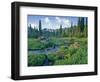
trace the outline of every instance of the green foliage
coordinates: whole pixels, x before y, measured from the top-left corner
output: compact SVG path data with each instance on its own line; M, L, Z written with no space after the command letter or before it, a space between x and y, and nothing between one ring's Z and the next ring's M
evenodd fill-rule
M56 52L54 53L51 52L51 53L47 55L47 57L49 61L50 62L54 65L65 65L80 64L86 64L88 63L87 58L87 39L85 38L76 38L72 37L74 38L54 38L50 39L46 44L46 42L42 42L38 39L29 39L30 42L28 43L31 43L30 46L32 49L40 48L42 48L40 49L45 48L55 45L56 42L58 46L58 44L60 45L60 49ZM28 60L29 61L28 65L31 66L38 66L43 65L43 61L45 60L45 55L40 56L42 55L41 54L39 55L29 55ZM70 43L67 47L67 45L63 45L64 43L64 42L68 41L68 39ZM33 53L28 53L31 54Z
M43 49L45 47L43 43L38 39L30 39L32 38L28 39L28 48L31 49Z
M67 65L80 64L87 64L88 60L87 62L87 53L86 49L82 48L80 48L80 49L76 51L77 52L73 54L73 55L66 58L62 60L56 60L54 64L57 65Z
M67 27L63 27L63 26L61 23L59 29L54 29L56 30L52 29L46 29L48 28L42 29L42 20L39 20L38 26L37 30L36 28L31 26L31 23L30 26L28 28L28 37L31 38L37 38L42 36L47 37L76 37L80 38L83 37L87 37L87 33L88 23L88 19L84 17L78 17L78 20L76 25L75 26L71 20L71 26L66 28Z
M87 64L87 49L85 47L81 47L81 49L80 47L74 55L72 55L72 57L73 64Z
M28 38L37 38L39 36L38 33L39 32L38 29L37 30L34 26L34 30L31 25L30 23L30 26L28 28Z
M50 43L49 40L46 44L46 42L42 42L41 44L41 41L37 39L28 39L33 42L28 42L31 43L30 46L31 47L34 49L39 48L44 48L44 49L48 47L53 46L56 42L57 44L55 45L58 45L59 43L60 47L59 50L56 52L52 53L52 52L47 55L47 57L49 61L49 63L52 63L49 65L66 65L81 64L86 64L88 63L87 58L88 60L87 56L88 58L87 53L87 39L85 38L76 38L72 37L74 38L56 38L56 39L54 38L50 39ZM45 61L46 56L42 54L38 55L35 54L35 55L31 53L29 53L28 60L29 61L28 64L30 66L39 66L43 65L44 59ZM68 45L64 45L64 42L68 41L68 39L70 43Z
M45 44L45 46L46 48L55 46L55 43L50 40Z
M42 54L38 55L39 54L28 53L28 66L42 66L44 62L45 59L47 58L51 64L52 63L54 65L64 65L81 64L86 64L88 63L87 56L88 58L87 53L87 46L88 42L87 40L88 32L87 34L88 28L88 19L84 17L79 17L76 25L75 26L71 20L71 26L69 27L62 27L64 26L60 24L60 25L59 29L49 29L47 28L43 29L42 26L42 20L39 20L38 24L38 28L36 30L36 28L31 26L31 24L28 28L28 49L39 50L37 49L41 50L45 50L47 48L55 48L55 46L58 46L59 48L59 50L55 52L50 52L46 57L46 54Z
M71 55L73 55L77 50L77 49L70 47L69 47L67 52Z
M66 60L56 60L54 64L57 65L65 65L66 64Z
M31 38L28 39L28 48L31 49L44 49L50 47L52 47L58 45L59 46L64 44L69 40L65 38L55 38L53 37L48 40L43 40Z
M55 43L51 40L47 41L45 40L35 39L29 38L28 41L28 48L31 49L45 49L46 48L55 46Z
M58 58L56 54L55 53L51 53L47 55L48 60L53 63L56 62L54 61L58 59Z
M39 66L43 65L45 59L45 55L43 54L38 55L30 54L28 56L28 66Z
M73 65L73 64L87 64L89 62L87 60L88 59L88 56L87 56L87 47L86 44L84 45L81 43L81 45L78 44L76 43L70 45L70 47L68 49L64 49L63 47L61 51L64 53L63 56L64 56L64 59L61 59L59 60L59 59L55 60L55 63L54 63L55 65ZM59 54L60 54L60 51ZM63 50L63 51L62 50ZM65 53L64 52L65 52Z

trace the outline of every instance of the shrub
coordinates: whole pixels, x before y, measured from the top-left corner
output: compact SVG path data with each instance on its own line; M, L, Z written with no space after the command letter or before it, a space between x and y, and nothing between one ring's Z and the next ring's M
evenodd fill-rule
M48 60L53 63L55 62L56 59L57 61L58 57L55 53L51 53L47 55Z
M30 54L28 56L28 66L39 66L43 65L45 59L45 55L43 54L38 55Z
M38 39L34 39L30 38L28 40L28 48L31 49L43 49L45 47L43 43Z
M54 64L55 65L66 65L66 60L56 60Z
M87 47L86 44L84 46L83 45L78 45L79 47L78 48L76 43L71 45L68 49L65 49L66 50L66 52L64 52L64 49L61 50L60 52L62 51L64 55L63 56L64 56L64 59L61 60L56 60L54 64L58 65L87 64L88 62L87 60L88 58L87 58ZM62 53L58 53L58 55ZM62 50L63 50L63 51Z
M71 47L69 47L67 51L69 53L67 54L73 55L75 52L76 54L77 48Z
M76 53L72 55L72 58L73 64L86 64L87 62L87 48L86 47L82 47L78 49Z

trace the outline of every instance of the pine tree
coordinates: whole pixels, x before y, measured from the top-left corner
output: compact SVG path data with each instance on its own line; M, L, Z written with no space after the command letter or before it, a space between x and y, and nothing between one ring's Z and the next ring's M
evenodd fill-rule
M74 32L73 27L73 23L71 21L71 36L73 36L73 30Z
M39 36L43 35L42 34L42 27L41 20L39 20Z
M86 18L86 37L88 34L88 18Z
M88 25L88 18L86 18L86 28Z
M81 33L84 32L84 17L81 17L80 24L80 31Z
M83 36L84 32L84 26L85 28L84 21L84 17L79 17L78 20L77 32L78 34L76 35L81 36L79 35Z
M31 24L30 24L28 28L28 35L31 39L32 35L32 31L33 31Z
M84 36L87 37L88 25L88 18L85 18L85 25L84 32Z
M78 30L77 28L78 32L80 32L81 22L81 17L79 17L78 20Z
M62 25L60 25L60 30L59 28L60 34L61 37L62 35Z

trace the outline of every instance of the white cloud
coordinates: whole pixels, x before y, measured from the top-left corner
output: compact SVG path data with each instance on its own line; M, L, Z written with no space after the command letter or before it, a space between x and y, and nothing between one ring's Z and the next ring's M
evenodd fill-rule
M60 23L61 23L61 19L58 17L56 17L56 20Z
M54 29L59 29L60 27L60 25L56 25Z
M65 27L70 27L71 25L71 21L68 19L58 17L54 18L58 21L57 22L61 24Z
M46 23L50 23L50 21L48 17L46 17L45 20Z
M65 26L66 25L68 27L72 26L71 25L71 21L68 19L62 19L62 20Z
M52 27L52 25L50 19L47 17L44 18L45 23L46 27L45 25L43 28L47 28L51 29Z

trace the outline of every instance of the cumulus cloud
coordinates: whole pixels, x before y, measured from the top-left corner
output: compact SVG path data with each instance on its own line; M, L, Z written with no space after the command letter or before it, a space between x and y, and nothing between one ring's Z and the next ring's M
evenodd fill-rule
M63 24L63 26L68 27L72 26L71 25L71 21L68 19L58 17L54 18L56 19L58 23Z
M45 20L46 23L50 23L50 21L48 17L46 17Z
M47 17L44 18L44 19L46 27L46 28L50 27L48 28L52 29L52 24L51 20ZM43 28L45 28L44 26Z
M57 22L61 23L61 18L57 17L56 18Z
M43 26L43 28L53 28L53 29L58 29L60 24L62 24L63 27L61 28L70 27L71 26L71 21L68 19L67 18L62 18L62 17L55 17L54 21L50 20L49 17L45 17L44 20L46 26ZM54 22L55 21L55 22ZM54 25L53 24L54 24Z
M58 25L56 25L54 29L59 29L60 26Z
M68 19L64 19L62 20L65 26L66 25L68 27L72 26L71 25L71 21Z

